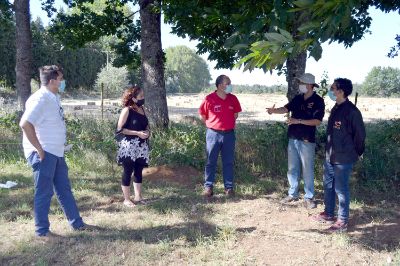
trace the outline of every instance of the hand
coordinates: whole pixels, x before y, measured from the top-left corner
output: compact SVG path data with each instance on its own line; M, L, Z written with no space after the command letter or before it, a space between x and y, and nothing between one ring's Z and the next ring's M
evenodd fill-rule
M43 149L41 148L37 150L40 160L41 161L43 161L45 157L45 153Z
M147 139L149 136L149 134L147 130L145 131L139 131L137 132L137 136L142 139Z
M298 119L293 118L289 118L287 121L288 126L289 125L296 124L300 124L300 120Z
M269 115L270 114L271 114L275 112L276 108L275 109L275 105L274 103L273 107L269 108L266 108Z
M64 152L68 152L72 149L73 145L74 144L70 144L65 146L64 147Z

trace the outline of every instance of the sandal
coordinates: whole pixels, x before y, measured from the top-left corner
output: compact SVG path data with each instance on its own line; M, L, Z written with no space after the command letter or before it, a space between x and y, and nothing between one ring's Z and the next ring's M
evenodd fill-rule
M127 207L131 208L135 207L135 203L131 201L125 201L124 199L123 205Z
M141 199L143 200L134 201L136 200L133 201L134 204L139 205L147 205L148 204L145 200Z

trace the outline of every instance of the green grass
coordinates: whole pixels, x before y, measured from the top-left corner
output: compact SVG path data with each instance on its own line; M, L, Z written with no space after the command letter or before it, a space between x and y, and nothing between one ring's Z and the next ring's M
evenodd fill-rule
M284 226L278 230L280 220L274 221L283 211L295 217L294 221L301 218L301 210L281 208L273 199L286 193L287 186L286 175L287 165L286 152L287 142L285 125L279 124L260 126L239 126L237 130L236 163L235 169L237 198L230 200L222 196L223 189L220 166L217 174L216 201L206 202L201 195L202 189L200 185L190 188L162 180L152 182L144 180L145 197L150 200L150 205L138 206L133 210L124 208L121 203L120 179L121 169L114 161L116 149L113 139L114 122L102 122L93 120L69 119L69 141L74 144L72 151L66 155L72 187L81 212L86 222L97 225L103 229L95 232L71 232L57 201L53 198L50 213L53 231L63 236L59 241L53 244L41 244L33 240L33 182L31 170L24 160L19 143L21 138L9 124L13 117L0 124L0 142L13 144L1 144L0 156L0 183L11 179L19 184L16 189L0 189L0 222L3 227L4 236L0 241L0 265L52 265L56 264L115 265L119 264L132 265L237 265L262 264L263 260L255 254L249 256L245 241L254 234L255 241L266 241L256 244L256 248L268 247L265 237L281 242L283 251L288 244L281 233L292 229ZM332 248L339 252L345 250L355 250L361 254L375 250L371 258L375 262L380 260L381 253L386 252L394 261L399 262L398 241L382 237L377 240L375 232L396 231L398 196L397 164L400 154L396 153L399 146L398 131L399 120L388 123L367 125L368 132L367 149L364 160L357 164L351 183L352 191L351 214L361 234L333 236L327 239L323 234L314 236L310 240L318 250L318 243L333 243ZM205 162L205 130L203 126L180 124L172 124L168 130L152 131L151 148L151 165L193 166L202 173ZM321 193L323 146L324 134L322 128L318 134L318 144L316 168L316 189ZM295 231L291 233L302 239L308 239L310 232ZM257 230L271 219L274 223L269 227ZM201 184L201 173L194 181ZM349 256L347 263L355 263ZM252 218L264 212L263 216ZM329 262L336 263L333 257ZM385 153L390 148L390 155Z

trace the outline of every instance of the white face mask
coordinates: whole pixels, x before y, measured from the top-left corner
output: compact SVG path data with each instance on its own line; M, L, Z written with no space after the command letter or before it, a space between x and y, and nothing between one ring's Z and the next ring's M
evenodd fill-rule
M302 93L307 93L308 89L307 91L307 86L304 84L300 84L299 87L299 91Z

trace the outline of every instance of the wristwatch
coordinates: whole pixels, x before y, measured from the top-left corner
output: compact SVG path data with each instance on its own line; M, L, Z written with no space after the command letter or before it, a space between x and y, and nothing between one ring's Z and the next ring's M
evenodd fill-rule
M298 119L299 124L301 124L302 120L303 119Z

